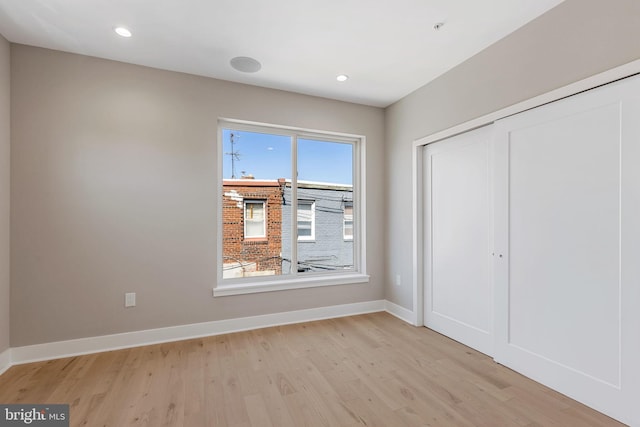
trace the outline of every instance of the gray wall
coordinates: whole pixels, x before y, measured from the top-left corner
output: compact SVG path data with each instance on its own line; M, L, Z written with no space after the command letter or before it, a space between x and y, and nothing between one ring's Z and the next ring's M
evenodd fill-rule
M412 141L604 71L640 58L640 0L567 0L558 6L455 68L386 109L385 123L386 219L386 298L406 308L412 309L412 176ZM402 286L392 286L392 279L398 273L402 278Z
M10 343L10 330L9 326L10 314L10 242L9 238L10 232L10 44L0 35L0 353L7 349Z
M305 261L311 261L315 259L331 257L325 261L318 261L314 264L337 266L354 265L353 240L344 240L344 225L343 200L353 202L353 196L352 191L343 191L339 190L304 188L300 186L298 190L298 200L315 200L315 239L311 241L297 241L297 254L299 267L304 267ZM291 259L291 244L292 240L291 232L292 216L293 212L291 204L292 200L291 188L287 186L284 193L285 203L282 213L282 250L284 259ZM283 273L290 271L290 263L283 262ZM313 271L323 271L314 267Z
M383 298L383 247L372 237L367 252L371 283L214 298L211 293L216 279L216 231L217 117L230 118L367 135L368 188L381 188L384 177L376 172L382 170L384 110L351 104L26 46L11 45L12 98L11 207L11 345L15 347L53 341L379 299ZM384 227L384 196L375 190L367 194L368 231L372 236ZM137 292L137 308L124 309L124 292Z

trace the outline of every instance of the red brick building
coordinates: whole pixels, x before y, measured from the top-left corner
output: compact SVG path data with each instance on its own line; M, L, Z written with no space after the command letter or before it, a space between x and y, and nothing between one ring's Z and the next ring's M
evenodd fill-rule
M282 244L282 200L284 188L284 180L256 180L250 177L241 179L223 179L223 278L248 277L262 275L281 275L282 264L281 260Z

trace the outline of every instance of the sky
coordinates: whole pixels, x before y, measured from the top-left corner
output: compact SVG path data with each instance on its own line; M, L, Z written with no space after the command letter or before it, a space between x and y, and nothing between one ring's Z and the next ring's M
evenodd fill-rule
M237 153L235 164L235 177L239 178L243 175L251 174L257 179L266 179L291 178L291 137L287 136L223 129L223 178L228 179L232 177L232 152ZM341 184L352 184L353 178L353 145L344 143L320 141L298 138L298 180L323 182ZM232 132L235 136L233 151L230 142Z

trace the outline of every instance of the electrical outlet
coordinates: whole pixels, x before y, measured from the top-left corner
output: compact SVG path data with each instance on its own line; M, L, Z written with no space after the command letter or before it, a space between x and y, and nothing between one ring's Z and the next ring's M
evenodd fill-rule
M125 307L135 307L136 305L136 293L125 293Z
M395 285L397 286L401 286L401 276L400 274L396 274L395 281Z

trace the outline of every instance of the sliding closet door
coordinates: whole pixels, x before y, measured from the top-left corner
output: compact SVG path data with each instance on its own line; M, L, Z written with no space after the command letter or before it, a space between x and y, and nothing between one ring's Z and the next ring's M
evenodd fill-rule
M452 338L487 354L493 354L492 331L492 285L490 252L492 236L491 220L491 127L485 127L429 145L424 150L424 188L425 269L425 325Z
M640 285L640 80L636 78L610 85L496 122L496 271L496 360L557 390L625 422L640 425L637 407L640 401Z

